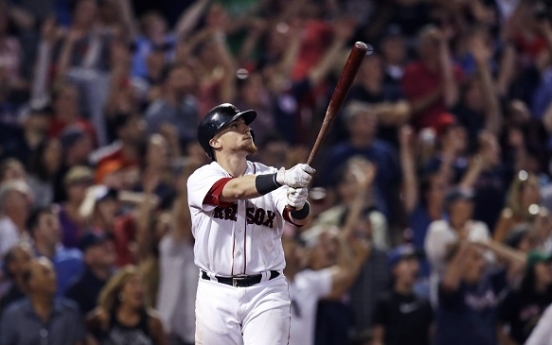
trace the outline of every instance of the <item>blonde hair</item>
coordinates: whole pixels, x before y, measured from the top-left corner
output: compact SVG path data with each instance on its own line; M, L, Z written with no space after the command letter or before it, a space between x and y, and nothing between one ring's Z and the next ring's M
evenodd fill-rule
M137 267L133 265L128 265L118 270L116 274L112 276L101 291L98 300L98 306L102 308L104 311L109 312L113 311L119 306L120 302L119 296L126 282L131 278L131 277L142 274Z
M512 182L509 188L507 199L507 207L511 209L513 213L514 217L519 217L523 219L530 218L532 215L528 209L524 209L521 203L521 198L522 190L528 186L533 185L539 188L539 181L536 175L522 170L517 174L515 178Z

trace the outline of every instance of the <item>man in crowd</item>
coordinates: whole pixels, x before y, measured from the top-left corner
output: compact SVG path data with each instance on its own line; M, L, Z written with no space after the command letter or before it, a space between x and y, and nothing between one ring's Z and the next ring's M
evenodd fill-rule
M339 300L349 288L354 281L363 262L368 252L368 247L362 244L363 240L355 238L345 239L342 234L338 234L336 238L332 232L333 227L323 226L318 226L305 233L307 241L297 239L297 235L288 235L283 237L283 244L286 262L284 273L290 285L291 309L292 314L290 344L295 345L314 345L314 335L316 319L316 312L318 301L322 299L330 299ZM304 269L306 257L318 246L318 252L322 251L324 257L333 257L332 253L327 251L328 247L321 238L328 237L330 241L337 240L340 246L337 250L337 260L331 266L318 270Z
M444 275L438 286L438 293L437 330L435 340L436 345L462 345L469 344L478 345L497 344L498 305L500 294L507 285L506 270L502 269L494 270L489 270L484 254L486 249L493 249L493 244L484 242L472 243L465 241L460 241L451 246L446 257L446 267ZM496 255L508 263L510 269L525 261L525 257L509 250L505 251L492 250Z
M29 243L22 242L12 247L4 257L4 266L7 278L10 280L10 286L6 293L0 299L0 317L10 304L19 300L25 297L25 287L23 282L24 274L29 268L30 263L33 257Z
M82 314L85 315L90 311L95 308L100 292L110 277L115 264L115 252L113 242L103 235L90 232L82 238L79 248L82 252L85 266L84 272L69 288L66 293L66 297L76 302L79 307Z
M373 332L375 345L420 345L430 345L431 333L431 327L433 320L433 310L428 300L416 296L414 289L420 266L417 252L413 246L403 245L392 250L389 255L389 262L393 278L393 285L391 293L379 300L374 311L374 323Z
M28 297L14 304L4 313L0 322L0 344L7 345L45 344L68 345L84 345L86 336L82 318L79 313L78 308L74 303L62 298L56 298L56 276L53 266L47 258L43 257L32 261L30 268L25 274L24 279L28 293Z
M81 252L76 249L65 249L61 243L60 223L53 209L49 207L35 209L28 218L27 225L33 243L35 255L39 257L43 256L51 260L56 273L57 281L57 295L61 296L65 293L71 282L79 277L82 273L84 269Z
M323 179L326 184L330 184L335 177L338 168L342 166L350 158L356 156L360 156L368 160L377 166L377 170L376 179L374 185L374 203L378 210L380 211L389 219L392 214L393 192L398 184L400 172L397 153L391 145L381 140L377 139L378 121L377 116L373 108L369 104L358 102L352 102L345 110L344 119L349 136L348 140L338 144L330 149L327 156L326 167L322 173L324 174Z
M196 83L194 74L190 67L182 64L178 64L167 68L162 77L164 84L164 92L163 97L152 103L146 112L146 120L150 133L158 132L164 126L169 125L173 125L177 127L179 132L179 139L182 147L196 137L195 129L199 120L198 107L198 102L194 94Z

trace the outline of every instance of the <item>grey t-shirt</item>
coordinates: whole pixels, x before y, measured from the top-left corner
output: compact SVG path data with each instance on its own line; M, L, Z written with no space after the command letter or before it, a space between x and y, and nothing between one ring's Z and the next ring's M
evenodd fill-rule
M85 330L83 321L77 306L74 302L63 298L56 298L50 318L45 324L34 311L29 299L26 298L11 305L2 316L0 323L0 345L72 345L85 340Z

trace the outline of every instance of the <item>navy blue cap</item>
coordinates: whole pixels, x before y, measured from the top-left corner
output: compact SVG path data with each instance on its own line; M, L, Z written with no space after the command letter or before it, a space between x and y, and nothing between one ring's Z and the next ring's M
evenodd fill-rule
M80 241L78 246L81 251L84 252L89 248L96 245L100 244L110 239L107 236L90 231L84 235Z
M473 192L459 187L457 187L448 191L446 195L445 196L445 205L449 205L454 202L462 200L470 201L474 199L475 196Z
M84 129L77 125L76 126L72 126L66 129L61 133L60 140L61 143L63 148L67 148L71 147L81 138L85 135L85 133Z
M388 257L388 263L391 268L393 268L402 260L406 258L419 258L423 256L422 252L411 245L401 245L394 248L389 252Z

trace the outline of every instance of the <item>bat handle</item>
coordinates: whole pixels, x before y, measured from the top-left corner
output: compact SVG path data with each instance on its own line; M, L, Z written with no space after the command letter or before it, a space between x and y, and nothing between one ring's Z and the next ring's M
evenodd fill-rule
M307 165L311 166L314 160L314 155L315 157L316 153L313 148L310 153L306 163Z

